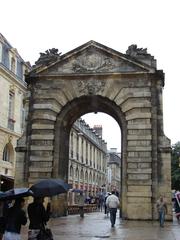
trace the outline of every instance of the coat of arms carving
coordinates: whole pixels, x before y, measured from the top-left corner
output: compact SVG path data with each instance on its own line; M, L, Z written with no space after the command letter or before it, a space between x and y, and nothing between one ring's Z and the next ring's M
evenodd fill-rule
M96 95L98 93L102 93L104 89L105 85L105 81L103 80L89 79L91 80L79 80L78 83L78 88L80 93L91 95Z
M99 54L100 53L95 53L90 52L85 54L84 54L77 58L73 65L73 68L74 72L79 73L84 72L84 71L93 73L94 72L100 72L104 70L105 68L110 69L112 66L113 68L113 63L112 63L110 58L104 56Z

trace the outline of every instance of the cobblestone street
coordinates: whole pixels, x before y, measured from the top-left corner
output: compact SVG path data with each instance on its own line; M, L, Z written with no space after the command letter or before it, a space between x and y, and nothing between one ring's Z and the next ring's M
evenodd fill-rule
M158 222L148 221L123 221L117 217L115 228L111 228L109 217L105 216L104 213L98 212L86 214L83 220L77 215L70 215L66 217L51 219L49 223L49 226L52 230L54 236L54 240L93 240L106 239L131 240L180 240L180 227L175 218L174 222L165 222L164 228L160 228ZM22 231L23 235L22 239L27 240L27 229L25 226Z

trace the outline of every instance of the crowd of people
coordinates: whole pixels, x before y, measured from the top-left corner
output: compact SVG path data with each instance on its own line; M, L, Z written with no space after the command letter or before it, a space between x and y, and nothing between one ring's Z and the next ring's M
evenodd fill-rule
M79 194L78 199L79 211L80 217L84 218L84 204L91 203L95 203L100 211L103 211L104 208L104 213L106 214L110 213L110 216L111 226L114 227L116 220L116 216L117 210L119 206L120 202L119 201L119 196L118 192L112 191L111 193L107 193L106 195L101 194L95 198L94 199L92 202L93 198L89 197L85 198L82 192Z
M25 200L22 198L17 198L12 206L12 201L0 201L0 240L21 240L20 234L22 225L26 225L27 221L27 217L24 210ZM45 229L46 224L49 220L51 211L50 207L50 203L48 203L46 209L43 203L45 198L39 197L34 197L34 201L28 205L27 210L28 217L29 219L29 223L28 240L38 240L42 229ZM115 225L116 221L116 214L120 204L119 195L114 190L110 193L106 193L106 195L101 194L96 198L94 203L96 203L100 212L104 210L105 215L106 214L110 213L110 220L112 229ZM167 206L166 202L161 195L156 204L158 214L159 218L160 227L164 227L165 216L167 213ZM78 197L78 201L79 211L80 217L84 218L84 204L91 203L92 199L91 197L85 198L82 191ZM180 209L179 203L177 198L175 198L174 203L175 211L179 213L177 209ZM180 214L177 214L178 221ZM175 196L180 196L180 194L179 194Z
M22 225L26 225L27 221L27 217L25 212L24 210L25 200L22 198L17 198L14 202L13 206L6 202L2 201L0 203L0 240L20 240L21 238L20 234L21 228ZM29 219L29 223L28 240L36 240L41 239L38 237L41 231L41 230L45 229L45 226L50 217L50 203L47 204L46 210L43 204L44 199L40 197L36 197L33 202L29 204L27 210Z

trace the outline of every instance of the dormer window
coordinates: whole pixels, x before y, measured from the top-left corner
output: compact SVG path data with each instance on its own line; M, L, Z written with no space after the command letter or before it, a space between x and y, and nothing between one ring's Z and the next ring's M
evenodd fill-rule
M12 56L11 61L10 70L15 73L15 58L13 57Z

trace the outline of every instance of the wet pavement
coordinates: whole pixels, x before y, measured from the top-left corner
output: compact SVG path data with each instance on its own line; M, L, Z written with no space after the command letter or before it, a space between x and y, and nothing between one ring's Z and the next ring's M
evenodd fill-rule
M54 236L54 240L102 240L100 239L114 240L118 239L119 240L180 240L180 224L177 223L176 219L172 222L165 222L164 228L160 228L157 221L128 221L119 219L118 214L117 215L117 219L115 227L111 229L110 219L103 213L99 212L95 212L86 214L82 220L79 215L70 215L66 217L55 218L50 220L48 224L52 231ZM22 233L22 240L27 240L27 228L23 226Z

